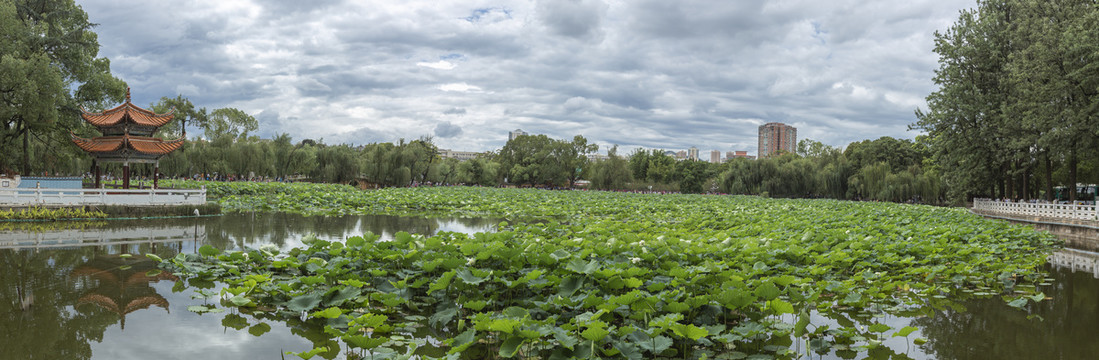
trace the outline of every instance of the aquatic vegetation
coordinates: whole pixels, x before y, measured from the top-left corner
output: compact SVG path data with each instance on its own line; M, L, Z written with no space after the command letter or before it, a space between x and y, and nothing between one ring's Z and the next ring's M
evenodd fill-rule
M100 228L106 226L109 222L101 220L93 220L89 219L84 221L0 221L0 231L28 232L37 233L50 231L67 230L86 230Z
M99 219L106 218L108 215L100 211L89 211L81 207L71 208L54 208L32 207L28 208L0 210L0 221L9 220L78 220Z
M909 326L895 329L876 320L875 314L923 314L933 309L956 306L956 298L1001 296L1010 306L1024 308L1045 298L1033 285L1044 281L1044 256L1061 244L1049 235L998 221L986 220L960 209L895 204L721 196L668 195L477 188L428 188L357 191L327 184L230 185L216 190L225 208L316 213L411 213L482 214L508 218L495 233L418 235L399 232L391 242L369 233L340 242L306 238L307 247L280 254L273 248L227 253L208 246L164 261L161 266L191 278L225 282L219 305L314 321L357 354L387 358L416 353L424 358L453 357L622 358L694 358L795 357L811 352L845 356L862 352L882 351L881 342L888 338L909 339L918 330ZM443 344L426 344L408 336L426 327ZM812 323L815 313L837 320L828 324Z

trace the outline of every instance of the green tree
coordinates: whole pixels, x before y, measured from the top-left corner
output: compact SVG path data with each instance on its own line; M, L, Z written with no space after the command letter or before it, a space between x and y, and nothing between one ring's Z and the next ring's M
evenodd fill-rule
M566 174L567 183L569 188L573 187L575 183L583 174L583 169L587 167L589 160L587 155L598 151L598 145L594 144L589 144L587 139L580 135L576 135L571 142L556 141L554 155L557 160L556 164L562 169L558 170Z
M0 2L0 152L5 154L0 161L0 170L16 165L12 162L18 158L23 173L32 173L31 141L47 143L49 149L68 149L69 157L77 153L69 146L67 132L83 125L78 120L80 106L99 109L109 100L117 101L121 99L126 85L110 74L108 59L97 57L99 43L85 12L71 0L15 0Z
M212 111L207 117L204 125L205 137L208 139L213 140L223 136L227 136L234 139L247 137L249 132L254 131L258 129L258 121L252 116L239 109L231 108L220 108Z
M649 151L642 148L639 148L629 155L629 168L633 178L643 180L648 178L648 171L650 155Z
M684 193L701 193L712 190L703 187L715 174L709 163L701 161L691 160L687 160L681 161L677 164L675 175L678 181L680 191Z
M181 136L185 133L185 129L188 124L204 129L208 127L209 116L205 108L196 108L194 104L188 99L179 94L176 98L163 97L148 108L156 113L166 113L170 111L174 111L174 121L161 128L159 132L170 134L177 136Z
M1056 172L1065 173L1062 184L1068 185L1099 180L1094 177L1082 179L1077 176L1081 154L1099 145L1099 116L1099 67L1095 64L1099 54L1099 37L1094 30L1099 23L1099 9L1093 1L1079 0L1034 1L1011 0L1007 1L979 1L976 9L963 12L956 23L945 33L936 34L936 52L940 57L940 66L934 79L940 89L928 96L928 110L917 110L918 121L913 127L928 131L936 162L952 198L971 196L991 196L1009 198L1026 198L1036 193L1037 183L1044 184L1047 195L1052 195ZM1033 177L1039 170L1043 176Z
M836 150L836 149L817 141L810 139L803 139L797 143L797 155L805 157L817 157L826 155Z
M531 185L535 184L550 185L556 184L563 185L569 180L569 172L561 162L561 147L559 142L544 135L522 135L508 141L496 157L496 161L500 163L500 168L509 183Z
M501 165L489 159L479 157L469 160L460 163L456 175L458 181L467 185L494 186L496 182Z
M611 148L608 152L608 159L594 162L591 168L591 174L590 179L592 188L605 190L622 189L626 187L626 184L632 181L632 173L630 167L630 163L617 154L617 145Z

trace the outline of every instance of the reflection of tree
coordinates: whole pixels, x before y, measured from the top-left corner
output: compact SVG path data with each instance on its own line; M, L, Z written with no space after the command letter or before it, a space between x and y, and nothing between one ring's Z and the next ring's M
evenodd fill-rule
M129 252L138 254L155 253L167 257L174 256L177 250L163 244L129 244L94 247L79 247L44 250L0 250L0 329L1 359L86 359L91 357L90 342L102 342L105 329L119 321L118 315L97 306L76 306L97 284L92 278L73 275L96 266L102 257L119 259L113 253ZM146 258L130 260L131 274L118 277L125 286L148 286L145 272L156 265Z
M1062 269L1052 271L1051 275L1055 280L1053 285L1040 289L1054 299L1028 305L1029 312L1010 308L999 297L969 301L964 304L968 311L942 311L930 317L916 319L912 321L930 341L925 345L925 350L940 359L1035 359L1044 358L1067 359L1091 359L1099 352L1099 343L1093 341L1094 334L1099 331L1099 282L1086 273L1074 273ZM1029 315L1037 315L1043 319L1028 319Z
M415 234L431 235L435 233L439 227L439 220L430 218L414 217L384 216L377 215L376 216L362 217L362 228L366 231L371 231L384 237L391 237L398 232L403 231Z
M145 257L129 258L116 255L101 255L76 268L72 272L73 277L87 277L98 284L86 291L84 295L77 300L78 305L93 303L120 316L120 327L125 330L125 322L127 314L156 305L168 310L168 301L151 287L150 283L165 280L178 281L177 276L157 270L157 263Z
M288 239L299 239L310 233L329 239L345 239L369 231L387 238L400 231L418 234L430 235L438 231L442 223L455 222L471 229L490 229L501 220L488 218L439 218L407 217L384 215L305 216L285 213L238 213L224 215L216 218L196 219L180 219L182 226L184 221L201 221L206 230L207 244L222 249L230 249L257 248L268 243L282 248Z
M0 359L86 359L91 357L90 341L102 342L105 329L117 323L124 323L126 314L154 306L167 307L167 302L150 286L151 282L172 279L171 275L147 273L156 266L140 254L154 253L166 259L182 251L189 252L206 243L222 249L252 247L271 244L282 247L286 242L313 233L329 238L342 239L369 231L389 237L401 231L428 235L436 232L442 223L457 223L473 229L489 229L501 220L470 218L430 218L387 216L306 216L276 213L228 214L218 217L109 222L106 228L135 229L192 228L206 231L191 238L159 239L157 244L139 243L33 250L0 250L0 355ZM319 333L324 328L299 321L287 323L299 335L317 344L330 344L331 340ZM266 331L261 326L251 330L261 334ZM134 254L128 259L114 254Z
M83 264L92 253L91 247L74 249L41 251L27 250L0 250L0 330L0 344L4 344L0 359L86 359L91 357L90 341L102 341L103 331L116 320L106 311L74 311L72 306L80 296L79 286L68 276L72 269Z

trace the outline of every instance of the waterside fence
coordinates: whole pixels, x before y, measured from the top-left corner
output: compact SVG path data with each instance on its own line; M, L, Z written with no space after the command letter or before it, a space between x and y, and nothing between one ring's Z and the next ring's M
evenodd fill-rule
M989 212L1010 216L1035 217L1061 219L1084 220L1099 221L1099 208L1094 204L1077 204L1037 203L1003 201L988 199L974 199L972 209L976 211Z
M17 207L40 206L63 206L114 205L137 206L172 205L201 205L206 204L206 188L197 189L85 189L31 188L0 189L0 206Z

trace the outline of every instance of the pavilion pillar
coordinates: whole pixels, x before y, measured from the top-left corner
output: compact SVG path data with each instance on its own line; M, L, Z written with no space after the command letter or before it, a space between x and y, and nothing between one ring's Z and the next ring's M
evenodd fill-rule
M159 171L159 161L157 160L154 166L154 170L153 177L154 175L153 184L153 189L157 189L158 187Z
M93 160L94 176L94 180L95 188L97 189L101 188L101 169L97 160Z
M123 189L130 189L130 167L128 162L124 162L123 171Z

